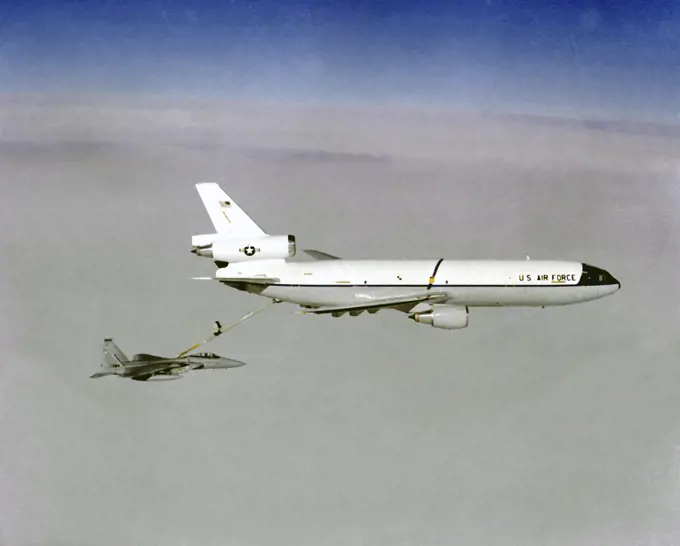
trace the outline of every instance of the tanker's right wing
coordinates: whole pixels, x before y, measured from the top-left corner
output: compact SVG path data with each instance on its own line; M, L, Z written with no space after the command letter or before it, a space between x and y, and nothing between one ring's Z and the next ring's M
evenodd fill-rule
M219 277L192 277L192 280L214 280L225 283L230 283L235 284L240 283L257 284L268 285L280 283L280 278L274 277L254 276L256 277L240 276L233 277L221 276Z
M436 303L443 303L450 297L444 293L427 292L422 294L417 294L410 296L374 298L361 303L342 306L321 307L317 308L305 309L299 313L303 314L316 315L331 314L334 316L340 316L345 313L358 314L365 311L372 312L376 312L381 309L391 308L405 312L407 312L419 303L427 302Z

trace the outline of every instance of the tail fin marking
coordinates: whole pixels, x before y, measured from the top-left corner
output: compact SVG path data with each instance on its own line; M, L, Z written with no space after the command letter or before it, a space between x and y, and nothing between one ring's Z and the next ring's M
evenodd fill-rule
M264 230L253 221L221 188L218 184L205 182L195 185L200 197L217 233L224 236L237 238L244 237L262 237L267 235Z
M115 344L111 338L107 338L104 340L103 351L103 360L102 367L114 368L124 366L129 360L119 347Z

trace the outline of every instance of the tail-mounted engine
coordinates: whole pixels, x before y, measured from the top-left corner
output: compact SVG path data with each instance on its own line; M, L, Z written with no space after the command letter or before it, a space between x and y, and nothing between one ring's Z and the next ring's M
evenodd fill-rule
M216 234L211 241L209 235L200 235L192 238L192 252L198 256L210 258L217 262L233 263L251 260L286 259L296 255L296 243L294 235L277 235L248 238L225 238Z

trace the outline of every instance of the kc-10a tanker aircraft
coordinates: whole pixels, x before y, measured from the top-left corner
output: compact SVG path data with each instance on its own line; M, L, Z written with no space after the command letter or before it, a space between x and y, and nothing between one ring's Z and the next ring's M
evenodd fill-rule
M215 280L227 286L277 301L299 305L305 314L341 316L346 314L356 316L364 312L375 313L382 309L398 310L417 323L445 329L460 329L468 327L470 307L545 307L583 303L608 296L620 290L621 283L607 270L582 262L549 260L467 260L438 258L428 259L344 259L316 250L302 250L313 260L291 262L297 251L295 235L269 235L258 225L215 183L199 183L196 188L216 232L192 236L192 254L212 259L218 267L214 277L193 277L197 279Z

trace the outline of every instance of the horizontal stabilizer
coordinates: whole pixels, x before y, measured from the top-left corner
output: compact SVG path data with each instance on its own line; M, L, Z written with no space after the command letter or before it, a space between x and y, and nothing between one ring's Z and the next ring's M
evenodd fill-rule
M90 378L100 378L109 376L114 375L118 375L113 372L109 372L105 371L106 372L97 372L90 376Z
M193 277L192 280L215 280L220 282L231 283L238 283L261 284L269 285L270 284L276 284L280 282L280 278L270 277L250 277L240 276L238 277Z
M305 249L302 251L311 256L314 260L318 261L329 260L338 260L342 258L320 251L312 249Z
M444 301L449 297L445 294L439 293L429 293L415 296L378 298L362 303L344 306L324 307L313 309L305 309L301 314L313 314L318 315L325 314L342 313L356 311L364 311L413 306L419 303L430 301Z

